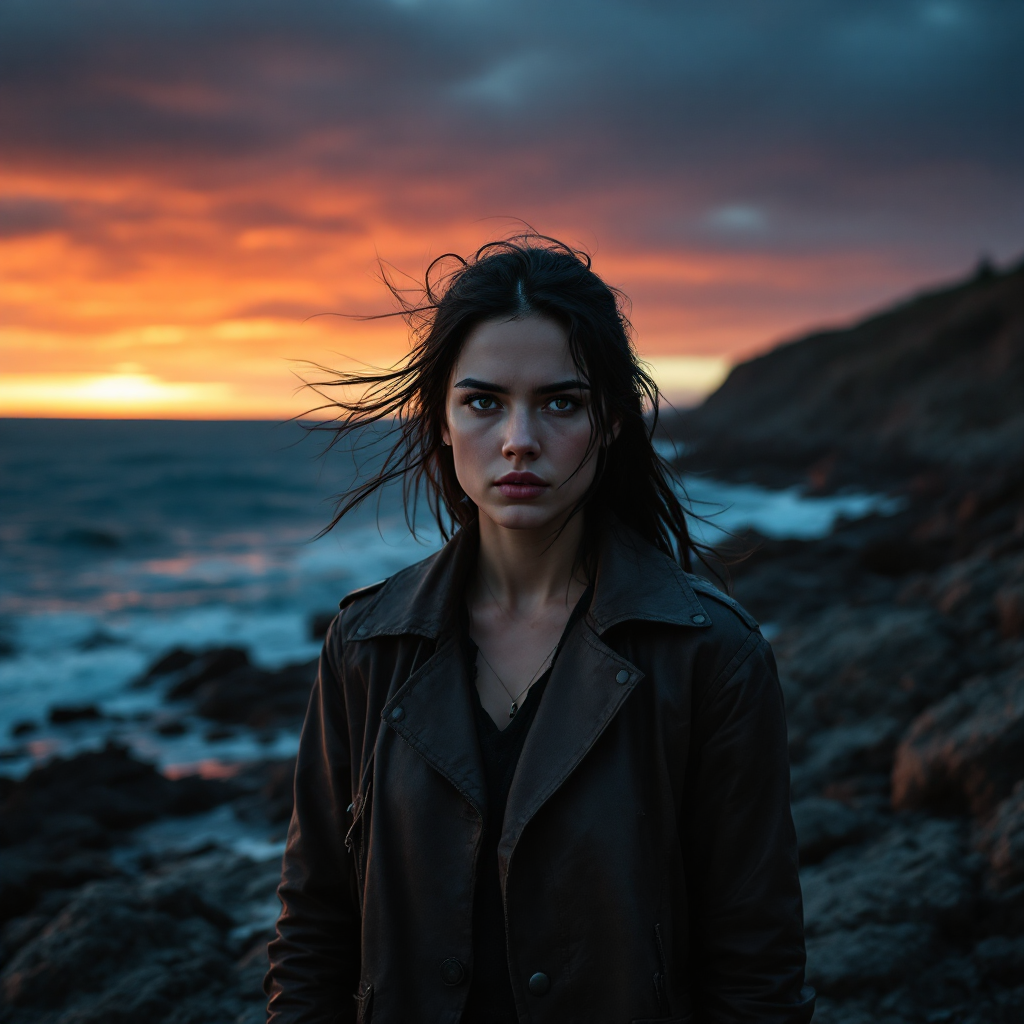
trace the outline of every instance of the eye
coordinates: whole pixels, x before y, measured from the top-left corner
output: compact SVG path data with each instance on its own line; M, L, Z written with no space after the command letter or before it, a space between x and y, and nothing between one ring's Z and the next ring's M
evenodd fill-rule
M490 395L475 395L467 398L466 403L469 407L479 411L491 411L497 408L498 404L494 397Z
M579 403L575 400L567 396L558 396L549 400L547 404L548 409L555 412L570 412L576 409Z

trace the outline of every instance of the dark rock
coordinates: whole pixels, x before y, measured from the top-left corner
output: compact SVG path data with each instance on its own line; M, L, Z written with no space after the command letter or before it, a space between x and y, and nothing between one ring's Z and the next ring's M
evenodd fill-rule
M226 724L242 724L258 729L281 724L297 726L304 717L315 676L317 662L286 666L278 671L268 671L250 667L240 668L222 677L205 683L195 694L196 710L201 716Z
M994 594L993 602L999 629L1003 637L1008 639L1020 636L1024 631L1024 587L1018 584L1003 587Z
M874 821L874 816L835 800L818 797L809 797L793 803L792 812L798 839L801 865L809 865L818 862L835 850L859 842L864 837Z
M802 870L807 933L817 935L870 923L903 923L911 921L949 925L968 918L973 906L973 885L969 868L965 862L966 832L963 822L924 818L914 818L895 822L883 835L861 847L842 849L819 864Z
M846 329L817 333L782 346L735 367L722 387L697 408L665 424L667 431L687 444L686 462L690 468L743 474L774 486L805 482L822 488L880 478L899 481L939 466L1018 472L1024 461L1024 404L1019 400L1024 377L1024 268L1017 267L988 281L973 280L917 298Z
M238 669L249 665L248 653L242 649L226 647L207 651L199 655L180 671L168 694L169 699L176 700L192 696L203 684L220 678Z
M866 924L856 928L840 929L807 939L807 982L824 994L837 996L861 993L866 988L885 988L902 979L921 970L928 959L934 936L934 927L924 923L891 923L887 924Z
M974 960L985 977L1007 983L1020 982L1024 977L1024 934L1012 937L1001 935L987 938L977 944L973 953Z
M37 935L70 900L75 893L71 889L56 889L45 893L36 903L31 913L9 920L0 930L0 969L4 966L18 950Z
M133 685L138 686L144 686L164 676L184 670L192 664L200 655L196 652L180 647L175 647L151 665L144 674L137 679Z
M235 786L247 795L233 802L235 813L241 818L265 821L274 824L288 823L292 813L295 767L295 758L265 762L246 766L232 780Z
M988 857L994 885L997 890L1005 890L1024 883L1024 779L1015 784L1012 794L999 804L991 818L979 830L977 845Z
M887 775L899 732L899 724L892 719L876 719L857 724L840 726L815 732L803 743L803 754L791 768L791 783L793 798L800 798L822 793L839 780L848 780L852 777L873 779L887 789L888 781Z
M944 696L956 682L956 670L950 656L952 645L937 615L924 608L902 608L886 605L865 607L833 607L786 629L774 644L780 668L788 683L787 700L797 721L808 716L821 725L832 726L885 717L906 723L920 710Z
M91 884L10 961L0 976L3 994L8 1005L46 1009L62 1008L71 995L93 1010L84 1019L151 1020L169 1013L176 995L206 988L211 978L227 972L217 924L209 920L195 893L186 888L163 892L121 880ZM163 953L161 969L145 971L145 961L155 953ZM116 974L126 976L112 992L106 984ZM178 984L168 984L177 974Z
M135 760L125 748L110 743L101 752L82 754L70 760L56 759L30 773L10 794L0 810L0 835L7 844L15 844L40 830L49 816L68 813L70 807L79 815L93 819L105 828L128 828L170 813L193 813L213 807L234 794L229 784L191 777L173 781L159 774L152 765Z
M12 737L18 737L29 734L38 730L38 723L30 720L22 720L13 724L10 730Z
M177 736L185 734L188 731L186 725L181 720L176 719L163 722L156 727L157 733L164 736Z
M904 976L902 991L898 991L881 1000L880 1005L888 1004L899 1007L911 1018L923 1015L924 1019L955 1020L970 1012L977 1003L982 987L982 975L973 959L959 952L951 952L943 955L920 971Z
M121 547L123 543L123 538L111 530L92 527L78 527L67 530L62 537L63 542L72 545L98 550L115 550Z
M77 886L90 879L107 878L118 872L104 851L111 845L113 832L130 828L169 814L190 814L209 809L237 794L228 782L190 778L172 781L159 774L153 766L134 760L125 749L109 744L102 752L82 754L70 760L58 759L37 769L10 787L0 809L0 921L29 911L44 890Z
M277 863L260 863L220 851L168 864L141 878L120 878L87 885L79 892L41 900L34 915L11 922L4 930L4 939L20 944L0 973L5 1024L31 1024L46 1019L103 1024L110 1022L168 1024L253 1020L265 1012L261 984L266 955L265 948L277 910L274 890L278 874Z
M917 717L896 753L892 779L893 806L898 809L929 808L938 812L985 814L1009 793L1015 782L1024 777L1024 670L1014 669L993 678L977 678Z
M107 647L121 645L123 641L112 635L102 630L98 630L78 643L77 646L79 650L88 651L100 649Z
M312 640L320 640L326 637L327 632L331 624L337 616L337 610L316 613L310 617L309 624L309 635Z
M85 720L97 720L103 717L96 705L55 705L48 711L48 719L51 724L65 724Z
M863 846L839 850L820 864L802 870L808 953L808 980L827 994L840 995L887 987L896 979L920 969L928 959L940 932L960 929L971 920L975 899L972 877L965 856L965 828L960 822L911 818L894 823L883 835Z

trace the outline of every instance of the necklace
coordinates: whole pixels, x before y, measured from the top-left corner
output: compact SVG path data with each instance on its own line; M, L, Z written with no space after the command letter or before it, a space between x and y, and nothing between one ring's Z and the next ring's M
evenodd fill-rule
M478 653L511 700L509 712L509 719L514 718L520 707L519 700L529 690L539 677L558 647L558 642L544 658L537 670L526 685L519 693L514 695L488 660L479 646L477 646ZM504 609L486 579L481 572L480 578L498 608L508 617Z
M518 701L532 686L539 677L558 647L557 642L554 648L546 655L540 666L527 684L518 694L514 695L488 660L479 646L477 648L479 655L511 699L509 714L509 719L514 718L520 707Z

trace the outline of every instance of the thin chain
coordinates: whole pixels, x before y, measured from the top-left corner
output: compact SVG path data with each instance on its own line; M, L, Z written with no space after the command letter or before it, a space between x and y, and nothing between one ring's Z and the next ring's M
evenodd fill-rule
M557 643L546 656L538 669L525 687L518 694L514 696L500 676L488 660L479 646L477 648L479 655L511 699L509 717L513 718L519 709L518 700L529 690L539 677L558 647Z
M539 667L525 687L520 692L514 696L500 676L488 660L479 646L477 648L478 653L511 700L509 718L513 718L519 709L518 701L532 686L540 676L557 649L559 641L544 658ZM480 578L496 604L508 619L508 614L502 606L482 573Z

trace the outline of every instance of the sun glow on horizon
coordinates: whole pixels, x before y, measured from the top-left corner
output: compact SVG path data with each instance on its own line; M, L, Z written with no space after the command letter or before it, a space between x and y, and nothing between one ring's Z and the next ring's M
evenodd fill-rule
M517 225L469 219L451 196L432 220L411 213L404 222L385 206L387 182L374 189L363 181L346 190L300 173L189 190L169 181L120 178L114 174L77 177L0 176L0 193L46 210L70 211L31 231L0 237L0 260L4 269L3 322L0 326L0 415L44 417L289 418L320 403L303 385L312 367L390 366L408 351L408 331L401 317L367 322L317 313L376 314L396 309L382 282L375 252L386 258L399 286L411 286L439 251L473 252L488 237L504 236ZM649 246L625 239L578 241L579 225L597 221L583 200L549 218L535 217L552 234L593 249L596 271L631 298L637 347L672 404L690 405L718 386L731 364L787 334L862 308L883 281L899 280L884 260L856 253L796 254Z

